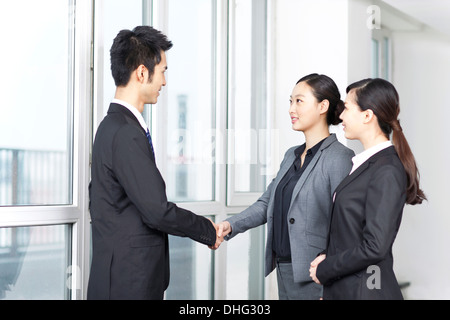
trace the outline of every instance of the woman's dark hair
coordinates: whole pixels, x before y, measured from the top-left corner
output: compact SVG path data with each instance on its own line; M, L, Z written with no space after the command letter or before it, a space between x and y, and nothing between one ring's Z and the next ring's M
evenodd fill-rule
M167 51L172 47L172 43L168 40L166 36L159 31L149 26L139 26L132 30L123 30L119 32L114 41L110 51L111 61L111 70L116 86L126 86L130 79L131 73L143 64L149 71L149 77L151 80L155 66L161 62L161 51Z
M363 111L370 108L377 117L379 126L388 139L391 133L394 146L407 174L408 182L406 203L411 205L420 204L427 198L419 186L419 173L414 156L403 132L398 116L400 112L399 101L399 96L394 86L386 80L377 78L378 79L365 79L351 84L347 89L347 93L355 89L356 103Z
M336 125L343 121L339 117L344 109L344 103L341 99L340 93L338 87L332 79L325 75L321 75L314 73L304 77L300 79L297 83L304 82L309 85L312 89L313 94L317 100L317 101L321 102L324 100L329 100L329 106L327 114L327 125Z

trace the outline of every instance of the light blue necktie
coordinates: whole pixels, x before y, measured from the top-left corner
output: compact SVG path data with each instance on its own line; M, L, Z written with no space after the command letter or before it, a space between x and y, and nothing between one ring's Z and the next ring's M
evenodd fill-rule
M150 145L153 155L154 155L154 150L151 137L149 131L149 130L147 127L146 135Z

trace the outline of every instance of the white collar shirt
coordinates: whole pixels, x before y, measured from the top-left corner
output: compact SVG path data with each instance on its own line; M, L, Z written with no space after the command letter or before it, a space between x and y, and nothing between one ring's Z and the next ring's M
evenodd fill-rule
M351 174L360 166L371 157L377 153L391 146L392 146L392 142L389 140L390 141L383 142L376 145L360 153L352 158L353 165L352 169L350 173Z
M389 140L390 141L383 142L368 149L360 153L352 158L353 166L351 172L348 174L350 175L359 167L366 161L371 157L377 153L393 145L391 141ZM336 193L334 193L333 198L333 202L335 201Z
M138 110L137 108L130 104L124 101L117 99L113 99L112 102L123 106L132 112L146 133L148 131L148 127L142 115Z

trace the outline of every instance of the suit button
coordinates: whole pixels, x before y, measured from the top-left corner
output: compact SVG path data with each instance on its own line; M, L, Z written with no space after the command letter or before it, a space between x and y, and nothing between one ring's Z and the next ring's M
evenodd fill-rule
M295 222L295 219L293 218L292 218L288 221L292 224L296 223Z

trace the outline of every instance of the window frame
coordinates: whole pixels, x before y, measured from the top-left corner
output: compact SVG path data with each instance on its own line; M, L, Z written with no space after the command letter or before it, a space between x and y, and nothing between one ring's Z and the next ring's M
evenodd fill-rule
M216 119L216 144L214 196L214 200L210 201L187 202L177 203L178 206L195 212L202 215L209 215L215 212L216 217L218 212L223 212L222 208L226 205L223 189L223 180L225 157L224 147L226 143L224 136L226 129L226 113L227 105L226 92L227 74L226 63L227 33L223 31L227 22L225 19L227 15L226 7L223 5L226 1L217 1L216 7L217 21L215 28L215 39L216 46L215 69L213 70L216 83L214 103L216 107L214 112ZM164 134L164 124L169 120L166 107L168 98L167 91L162 90L159 98L157 104L151 106L150 112L152 137L156 147L156 161L159 169L164 178L166 170L163 156L166 152L167 138ZM168 27L168 2L165 0L152 0L152 26L164 33L167 33ZM167 73L167 82L170 86L170 67Z
M372 51L372 64L373 66L376 60L377 66L377 74L372 74L372 77L382 78L388 81L392 81L392 48L391 31L383 26L381 29L372 29L372 41L376 41L378 46L377 50L377 54L376 58L373 54L373 48Z
M216 19L215 30L215 68L214 72L215 82L215 112L216 122L215 172L214 195L214 201L187 202L177 203L178 206L204 216L213 216L213 221L221 221L226 219L231 210L226 205L226 150L227 140L226 136L227 112L228 70L227 66L228 34L227 30L228 22L228 0L223 0L216 3ZM162 124L168 122L167 108L166 108L168 96L166 91L162 90L157 103L150 108L152 137L158 147L156 151L156 160L162 175L167 171L161 155L166 153L166 137L161 133L165 132ZM226 243L224 243L219 250L214 251L213 256L212 284L214 288L212 299L224 299L226 294ZM168 29L168 4L166 0L152 0L152 26L166 34ZM170 67L167 73L168 87L170 84Z
M91 58L92 0L84 1L73 0L70 7L73 18L73 35L71 39L72 45L72 73L68 80L71 87L72 101L71 119L72 123L72 152L68 151L72 158L72 205L52 205L6 206L0 207L0 227L16 227L54 225L68 224L72 226L71 231L71 263L70 267L76 266L76 268L66 269L67 279L71 281L70 292L70 299L74 300L84 298L87 279L89 262L86 254L89 250L89 224L86 214L88 210L88 195L90 147L91 118Z
M228 3L228 47L229 45L227 54L228 58L228 123L227 131L228 130L227 138L228 142L227 149L227 206L232 207L247 206L256 201L261 196L263 192L238 192L236 189L236 183L235 179L236 173L234 153L235 147L235 135L236 129L234 120L236 115L235 94L230 88L234 88L234 78L230 73L234 72L235 61L238 54L235 50L234 42L235 14L233 8L234 0L229 0ZM272 119L268 109L270 99L271 77L270 67L271 65L271 39L269 34L270 24L271 9L273 5L271 1L266 0L265 40L265 43L260 47L260 43L256 44L259 46L253 51L263 52L266 59L265 68L262 72L266 89L266 96L263 102L264 112L264 125L267 129L262 129L265 138L268 143L266 147L265 164L270 165L270 157L273 140L271 127ZM260 138L261 130L256 131L258 142ZM252 107L252 114L256 112L254 104ZM261 160L258 153L257 158L259 164ZM254 128L248 128L250 132L254 132ZM256 10L252 7L252 14ZM266 185L271 181L266 180ZM256 90L252 85L252 91ZM252 73L251 78L255 76ZM259 96L254 99L260 99ZM257 168L262 169L259 165Z

